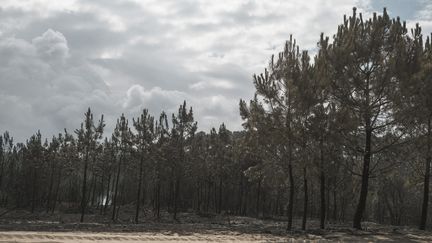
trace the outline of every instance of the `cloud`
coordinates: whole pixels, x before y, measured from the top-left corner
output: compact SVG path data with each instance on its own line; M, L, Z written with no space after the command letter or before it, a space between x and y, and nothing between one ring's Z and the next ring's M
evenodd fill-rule
M148 108L156 116L162 111L175 112L184 99L192 106L200 129L207 130L225 121L229 129L241 129L241 123L238 111L238 102L240 98L248 99L253 97L252 74L263 72L271 55L281 51L285 41L293 34L301 48L314 52L321 31L330 37L342 21L344 14L350 15L354 5L367 17L374 11L380 12L385 4L392 16L401 15L408 20L410 26L419 21L427 32L432 30L431 18L432 6L427 0L415 0L413 4L407 4L402 1L379 0L283 1L227 0L214 1L198 0L109 0L67 0L54 2L46 0L25 1L3 0L0 4L0 88L0 128L11 131L21 142L40 127L47 136L57 133L65 127L71 130L79 126L86 108L90 106L98 115L104 113L108 123L106 131L111 132L117 117L123 112L129 117L136 116L144 108Z
M34 38L30 41L11 37L0 40L0 52L2 59L0 70L1 81L0 86L0 111L3 115L0 124L18 136L21 140L39 128L47 134L53 134L65 128L73 128L78 126L83 112L89 105L100 110L109 110L113 104L108 93L108 88L100 77L86 63L78 64L69 63L69 50L66 38L59 32L49 29L41 35Z
M66 39L62 33L49 29L41 36L37 37L32 40L32 43L36 49L38 53L38 55L55 65L60 63L61 64L65 62L69 55L69 50Z

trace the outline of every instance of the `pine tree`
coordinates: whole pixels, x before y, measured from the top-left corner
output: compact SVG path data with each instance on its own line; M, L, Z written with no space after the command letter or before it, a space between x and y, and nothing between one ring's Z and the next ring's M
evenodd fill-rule
M138 146L139 160L139 171L138 178L137 195L136 208L135 219L135 223L139 223L139 215L141 192L142 188L144 160L146 159L149 160L150 153L150 149L155 138L154 129L154 118L148 112L148 110L144 109L141 115L137 119L133 119L133 124L137 133L134 137L135 144Z
M113 141L117 150L118 155L117 164L117 170L115 179L115 183L113 199L112 206L113 206L112 211L112 219L113 221L117 219L119 210L118 203L119 185L120 181L121 169L128 152L130 152L130 146L132 142L132 133L129 127L127 118L122 114L120 118L117 122L112 138Z
M184 171L183 165L185 165L187 158L187 153L190 151L189 144L195 133L197 128L197 124L194 120L192 108L190 108L188 112L186 105L186 101L184 101L183 105L180 105L177 115L172 114L172 121L173 127L171 132L176 152L176 161L173 161L173 170L175 178L174 185L174 207L173 218L177 221L177 215L179 203L180 191L181 182Z
M406 27L398 20L391 20L385 9L382 16L375 15L371 19L364 21L361 14L357 16L355 7L352 16L348 19L344 18L344 23L338 27L337 33L334 37L333 44L329 46L327 54L330 64L332 95L341 108L349 111L350 127L345 130L346 136L353 133L360 134L363 138L363 145L355 145L355 149L363 155L360 195L353 221L354 228L361 229L361 223L366 206L369 185L370 169L372 161L372 155L378 153L397 142L396 140L380 146L376 142L376 137L382 136L394 129L396 122L392 113L393 106L392 99L398 79L395 74L398 64L403 63L398 51L405 46L403 42L406 31ZM403 136L399 134L396 138Z
M85 114L85 118L83 123L81 123L81 128L75 131L78 137L78 144L82 154L84 164L83 169L82 195L81 198L81 213L80 222L84 222L85 211L88 202L87 195L87 178L89 163L89 157L91 153L95 153L95 149L97 140L101 138L103 133L104 124L103 115L101 117L97 126L94 123L93 119L93 115L89 107Z

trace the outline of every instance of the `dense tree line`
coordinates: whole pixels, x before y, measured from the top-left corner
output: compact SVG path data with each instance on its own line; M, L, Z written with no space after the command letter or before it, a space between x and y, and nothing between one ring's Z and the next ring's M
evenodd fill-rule
M391 19L385 11L366 20L354 10L352 16L344 18L332 40L322 34L319 40L317 53L313 56L301 50L292 37L287 41L283 51L274 57L262 74L254 75L255 95L249 102L240 100L240 113L243 119L244 131L231 132L222 124L208 133L198 132L192 109L184 102L171 117L163 111L158 118L153 116L145 108L139 117L129 119L121 115L112 134L107 134L103 116L96 122L89 108L79 129L72 133L65 131L45 141L39 131L24 143L15 144L7 131L0 138L0 205L7 208L26 208L30 210L52 212L78 208L83 222L86 214L106 214L116 221L125 205L133 205L135 209L134 221L138 224L143 208L151 209L155 218L160 218L162 209L169 212L176 221L179 212L189 210L202 214L227 214L260 217L282 217L287 219L287 230L297 227L306 229L310 218L319 219L321 229L328 224L352 220L354 228L360 229L363 220L397 225L406 224L418 224L421 230L426 228L428 215L430 168L432 152L432 45L430 37L424 39L419 25L410 31L399 18ZM301 218L301 225L296 225L292 218Z

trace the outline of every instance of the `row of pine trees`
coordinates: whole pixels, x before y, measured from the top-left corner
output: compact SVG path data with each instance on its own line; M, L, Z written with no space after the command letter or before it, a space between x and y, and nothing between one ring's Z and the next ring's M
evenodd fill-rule
M352 221L354 228L361 229L361 222L366 220L396 225L417 224L424 230L427 224L432 147L432 45L430 37L423 39L420 26L408 31L405 22L390 18L384 8L384 13L365 20L354 8L352 16L345 18L331 41L322 34L314 57L301 50L291 37L283 51L274 57L262 74L254 75L255 95L249 102L240 100L240 109L244 130L231 133L223 124L207 133L198 131L192 110L184 102L170 118L164 111L159 117L153 117L145 108L139 117L129 120L123 114L118 120L114 131L111 135L104 131L105 123L103 116L96 121L90 109L86 113L80 128L71 133L66 130L50 140L43 140L39 132L23 143L15 144L7 132L0 138L0 205L6 208L22 208L50 213L78 209L83 223L87 214L107 214L113 221L118 220L123 208L133 206L135 210L134 221L139 223L144 209L150 209L156 219L164 212L169 212L177 221L179 212L192 211L202 214L225 214L261 217L280 217L287 220L287 229L299 228L307 229L307 219L319 219L321 229L332 223Z

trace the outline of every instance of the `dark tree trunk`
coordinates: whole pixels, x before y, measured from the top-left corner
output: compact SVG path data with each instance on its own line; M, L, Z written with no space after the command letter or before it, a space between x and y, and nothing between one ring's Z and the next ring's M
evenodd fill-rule
M59 169L58 176L58 180L56 189L53 200L53 205L51 209L51 212L54 213L58 199L58 196L61 183L62 173L62 171L60 167Z
M427 147L425 165L424 185L423 192L423 196L422 211L420 223L419 228L421 230L425 230L426 226L428 210L429 193L430 175L430 169L432 157L431 146L432 148L431 142L432 144L432 132L431 117L429 117L428 121L427 142Z
M37 169L35 168L33 168L33 179L32 192L31 209L31 213L35 213L34 212L36 205L37 187L37 182L38 178Z
M107 182L107 187L105 201L103 208L103 213L105 214L107 208L110 200L109 198L110 196L110 192L111 176L111 172L109 172Z
M118 189L120 177L121 165L122 160L122 156L121 155L118 164L117 172L116 177L115 189L114 190L113 202L112 219L113 221L116 220L116 213L117 201Z
M353 221L353 227L356 229L361 229L361 223L365 209L368 191L369 172L369 168L371 159L371 142L372 130L370 126L369 122L367 122L366 128L365 151L363 161L363 168L361 184L361 188L359 200L355 213Z
M158 220L160 217L160 195L161 187L160 178L158 178L157 184L156 201L156 213Z
M82 189L81 208L81 213L80 222L84 222L84 218L86 205L86 194L87 186L86 188L87 178L88 160L89 152L87 146L86 151L86 152L84 164L83 182Z
M304 189L304 198L303 211L302 226L302 230L306 230L307 213L308 205L308 189L307 172L306 167L304 167L303 170Z
M53 186L54 182L55 166L53 161L52 163L50 177L50 181L49 186L47 198L46 209L46 213L48 213L50 209L51 205L51 201Z
M326 189L325 181L324 162L323 140L321 137L320 142L320 228L323 229L325 228L326 207L326 201L325 203L326 197L325 193Z
M260 202L261 186L261 179L259 179L257 187L257 191L256 206L256 217L259 217L259 210Z
M242 204L243 196L243 174L241 174L240 177L239 189L238 200L238 206L237 211L238 209L237 213L241 215L242 209L243 202Z
M209 211L210 197L211 182L209 181L207 181L206 195L206 199L205 212L208 212Z
M92 175L92 180L90 189L91 191L91 195L88 196L91 196L91 202L90 204L92 208L94 206L95 196L97 188L97 177L93 172Z
M333 221L336 222L337 220L337 197L336 184L333 189Z
M174 202L174 206L173 219L176 220L177 220L178 205L179 197L180 183L180 179L178 176L175 181L175 189Z
M287 230L291 230L292 228L293 211L294 195L294 184L293 171L291 161L288 166L289 178L290 187L289 196L289 202L287 211L288 221L287 226Z
M219 180L219 192L218 207L218 214L220 214L222 210L222 183L223 185L222 176Z
M138 224L139 223L139 219L140 201L141 191L142 183L143 165L143 155L141 155L140 164L139 174L138 185L137 195L136 204L135 222L136 223Z

